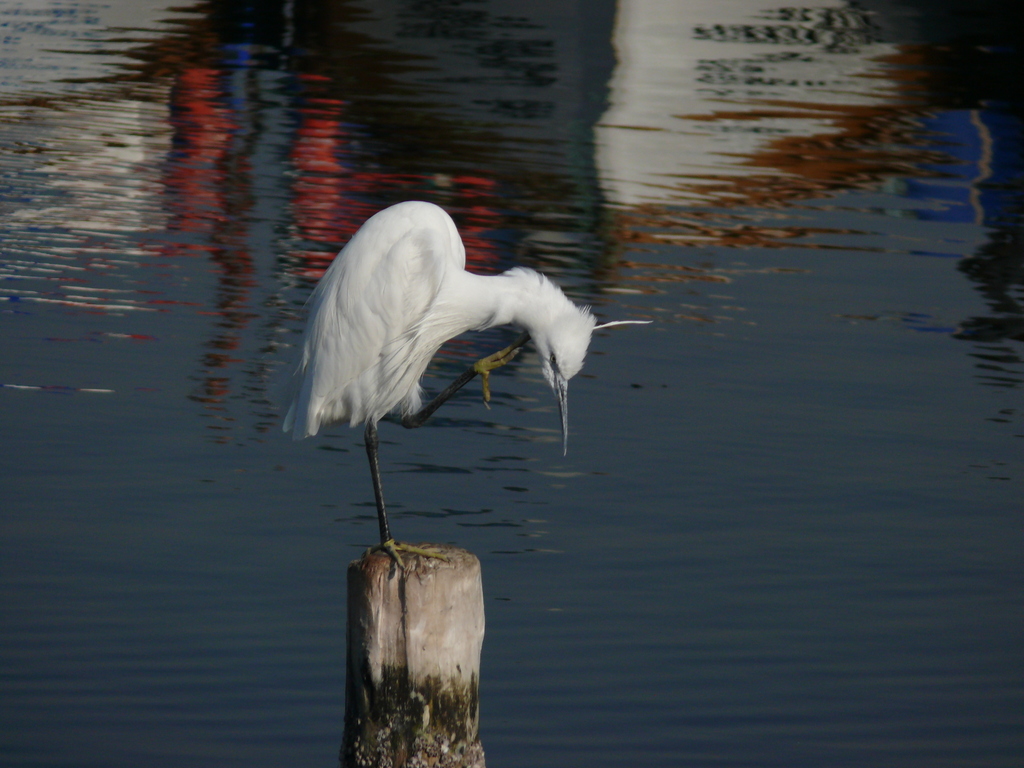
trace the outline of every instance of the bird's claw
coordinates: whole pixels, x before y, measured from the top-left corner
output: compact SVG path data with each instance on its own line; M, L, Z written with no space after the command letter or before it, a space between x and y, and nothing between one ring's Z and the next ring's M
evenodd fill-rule
M489 382L489 378L490 374L489 370L485 370L480 373L481 377L482 393L485 406L490 410L489 402L491 398L491 394Z
M442 560L448 562L448 557L444 554L437 551L413 546L408 544L398 542L392 538L367 550L363 557L374 552L384 552L394 559L400 569L405 570L405 565L398 551L425 557L430 557Z
M491 396L489 377L491 371L504 365L511 361L516 355L521 347L520 345L513 344L491 355L474 362L473 370L477 372L481 377L484 403L489 403Z

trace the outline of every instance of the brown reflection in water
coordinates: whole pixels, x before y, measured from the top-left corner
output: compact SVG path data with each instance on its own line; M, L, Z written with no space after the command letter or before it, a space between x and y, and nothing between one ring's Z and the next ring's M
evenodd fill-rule
M834 128L834 133L806 136L782 136L767 142L763 148L749 156L742 165L761 171L738 177L702 176L682 185L683 189L699 193L713 206L775 208L852 189L873 189L889 177L936 176L940 174L924 170L920 164L942 162L948 158L943 153L923 148L915 118L922 113L905 107L826 104L791 104L774 102L752 112L716 112L710 115L685 117L690 120L703 122L772 119L780 120L813 118Z
M738 209L768 211L791 208L809 200L826 198L850 190L877 190L890 178L941 178L942 172L926 167L950 162L950 157L923 133L920 120L936 110L937 72L942 72L943 51L929 46L901 46L894 53L874 60L883 67L871 77L885 81L887 97L868 104L816 103L809 101L757 100L754 110L718 109L707 113L679 115L679 119L702 125L789 121L827 125L829 131L802 136L799 129L765 140L738 164L751 170L745 174L708 174L679 177L675 186L680 199L700 199L702 204L675 205L654 203L614 210L609 223L609 237L623 250L654 243L686 247L841 249L861 248L848 242L842 246L816 241L814 236L858 235L854 230L781 224L782 216L765 223L752 220ZM616 270L607 279L613 282L623 277ZM663 266L663 274L671 274L674 267Z
M772 226L752 224L740 216L730 216L720 211L676 210L653 204L646 204L630 209L616 212L615 240L620 243L637 244L668 243L687 246L706 246L711 245L737 248L750 247L773 248L802 248L825 249L840 247L821 243L797 242L802 238L818 234L838 234L853 235L861 233L850 229L801 226Z
M826 134L806 136L782 136L766 142L763 148L749 156L744 165L766 171L739 178L701 177L697 186L682 185L684 190L702 191L711 206L750 206L772 208L853 189L875 190L888 178L939 178L943 174L924 166L950 162L950 156L935 145L934 140L922 133L920 120L946 108L977 108L982 98L978 88L968 97L964 84L958 82L966 65L976 71L993 62L973 46L944 47L902 44L891 54L872 59L883 68L862 78L882 81L891 96L875 104L819 104L801 101L763 101L755 111L718 111L705 115L686 115L681 118L696 122L774 119L813 120L826 123L835 130ZM963 61L966 47L971 62ZM701 181L717 182L708 188Z
M701 198L709 208L739 208L778 209L845 191L876 189L891 177L936 177L941 174L921 166L948 161L948 154L929 148L921 135L918 119L928 112L918 104L904 103L854 104L764 101L752 111L717 110L704 115L685 115L680 118L697 123L773 120L813 121L828 125L832 131L811 135L785 135L766 140L756 151L746 156L741 164L752 171L742 175L695 175L680 179L677 188L684 195ZM751 226L745 222L733 224L719 214L714 217L720 226L693 223L693 244L712 242L716 245L774 247L784 240L832 230ZM644 206L640 221L650 221L668 213L656 211L653 206ZM688 212L687 219L700 218L700 212Z

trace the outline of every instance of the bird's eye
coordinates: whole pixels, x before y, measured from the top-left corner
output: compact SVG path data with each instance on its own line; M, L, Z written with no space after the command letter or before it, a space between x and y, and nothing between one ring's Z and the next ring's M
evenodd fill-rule
M551 353L549 360L552 366L557 367L557 363L555 354Z

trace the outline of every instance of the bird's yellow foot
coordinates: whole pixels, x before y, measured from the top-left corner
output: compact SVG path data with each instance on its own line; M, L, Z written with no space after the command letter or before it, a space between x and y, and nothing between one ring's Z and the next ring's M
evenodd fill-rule
M483 392L483 398L485 403L489 402L491 395L489 383L489 375L491 371L508 363L515 357L522 345L523 344L513 344L487 357L481 359L474 363L473 369L481 376Z
M368 549L366 554L379 551L384 552L391 556L396 562L399 567L404 570L404 563L398 552L401 551L406 553L439 559L448 562L447 556L438 551L417 547L407 544L398 542L392 538L388 540Z

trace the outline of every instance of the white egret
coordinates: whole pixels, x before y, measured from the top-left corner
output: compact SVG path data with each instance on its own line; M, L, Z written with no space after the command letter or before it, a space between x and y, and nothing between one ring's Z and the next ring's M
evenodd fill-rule
M487 374L513 358L519 348L532 337L541 361L542 374L557 396L561 417L563 453L567 445L567 382L581 369L593 330L598 327L590 310L576 306L550 280L530 269L516 267L500 275L478 275L465 271L465 249L452 218L438 206L424 202L404 202L378 212L363 224L324 274L308 301L309 315L300 354L288 384L288 409L282 428L297 440L317 434L322 426L340 421L365 425L365 443L374 488L382 548L402 563L397 551L418 551L392 539L386 513L379 470L377 422L388 413L400 408L404 427L418 427L450 396L479 373L484 377L484 397L489 398ZM510 347L481 360L423 408L420 380L433 356L444 342L469 330L481 330L505 324L515 325L526 331Z

